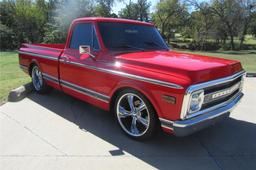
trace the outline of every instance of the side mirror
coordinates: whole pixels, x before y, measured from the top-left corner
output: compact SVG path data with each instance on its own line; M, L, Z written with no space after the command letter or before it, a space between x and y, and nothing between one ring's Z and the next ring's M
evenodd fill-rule
M80 45L79 47L79 51L80 55L84 54L88 54L89 55L93 58L95 58L95 57L91 52L91 47L88 45Z

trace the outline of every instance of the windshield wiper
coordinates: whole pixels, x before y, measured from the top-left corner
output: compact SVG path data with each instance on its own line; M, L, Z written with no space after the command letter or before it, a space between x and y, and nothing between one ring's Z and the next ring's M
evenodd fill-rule
M123 44L120 45L112 47L113 48L126 48L138 50L144 51L145 49L134 46Z
M157 43L153 41L146 41L148 42L144 42L144 44L151 45L158 47L158 48L168 50L168 49Z

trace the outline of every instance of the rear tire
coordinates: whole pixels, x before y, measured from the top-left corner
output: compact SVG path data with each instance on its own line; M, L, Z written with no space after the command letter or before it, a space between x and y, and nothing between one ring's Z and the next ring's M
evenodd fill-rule
M46 84L43 78L43 77L42 73L37 65L33 66L31 73L33 87L36 92L42 94L46 93L49 91L49 87Z
M114 107L116 119L120 126L123 131L127 135L133 139L140 140L142 140L150 138L154 135L157 129L158 129L157 118L155 111L153 107L147 98L139 92L135 90L130 89L126 89L122 91L121 91L117 97L115 103L115 107Z

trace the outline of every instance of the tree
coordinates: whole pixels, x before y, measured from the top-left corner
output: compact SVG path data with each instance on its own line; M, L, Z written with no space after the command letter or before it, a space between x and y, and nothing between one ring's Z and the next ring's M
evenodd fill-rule
M11 28L7 27L7 26L0 23L0 48L1 50L8 49L15 49L17 46L16 34L15 33Z
M46 24L46 19L44 15L44 12L35 5L32 1L26 0L17 0L15 5L15 9L14 18L15 18L14 23L15 29L17 29L17 37L19 42L39 42L41 41L43 36L42 33L42 27L43 29L45 22Z
M44 42L49 42L47 43L53 42L64 43L66 38L67 33L70 25L73 20L77 18L84 17L93 16L94 12L94 5L93 1L89 0L75 0L77 1L69 0L58 0L55 5L55 9L52 13L52 18L47 24L47 26L45 30L46 34L44 38Z
M149 9L151 5L148 1L147 3L147 0L138 0L137 3L137 8L140 22L141 21L148 21L149 17Z
M149 19L149 9L151 5L147 0L139 0L135 3L130 0L129 1L128 5L127 3L125 7L120 11L119 12L119 16L122 18L138 20L143 21L148 21Z
M205 2L198 3L197 1L190 1L190 2L197 10L191 13L191 18L190 18L192 23L190 26L193 31L192 30L194 37L193 35L194 40L200 43L201 50L204 49L205 44L206 44L210 34L213 34L213 28L215 23L215 19L211 11L211 7L209 3Z
M212 5L211 8L213 12L213 14L217 16L218 17L220 22L222 22L226 29L228 34L230 37L230 42L231 50L234 50L235 48L234 40L234 36L237 35L237 29L239 24L241 23L242 19L241 17L242 9L239 4L237 0L214 0Z
M119 17L127 19L130 19L137 20L139 15L137 9L137 4L133 2L130 0L129 1L128 5L127 3L125 7L126 8L124 8L120 11L119 12Z
M248 32L253 35L254 35L255 38L256 36L256 11L254 11L252 15L252 20L250 25L249 30Z
M253 15L256 9L256 1L254 5L252 0L243 0L239 1L239 2L242 9L241 12L241 19L240 28L239 34L240 42L239 49L241 49L242 48L245 37L245 36L248 32L248 30L250 26L252 23Z
M13 1L7 0L2 0L4 1L0 1L0 18L1 24L8 26L6 27L11 27L13 24L15 19L13 14L15 13L15 3Z
M95 8L94 15L95 13L95 16L108 17L112 17L115 15L111 13L112 5L113 7L114 0L97 0L98 4Z
M164 38L166 38L168 42L174 31L186 22L188 15L186 4L181 4L179 0L165 0L161 1L157 4L155 13L153 15L153 20L154 22L160 30L161 33Z

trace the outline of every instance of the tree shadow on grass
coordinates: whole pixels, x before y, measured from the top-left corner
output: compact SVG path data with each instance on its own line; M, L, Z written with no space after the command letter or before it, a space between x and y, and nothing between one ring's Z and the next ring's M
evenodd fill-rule
M154 167L158 169L217 169L221 168L228 169L255 169L256 165L256 147L255 143L256 139L256 125L252 123L236 120L231 118L216 125L188 137L178 138L164 133L160 133L154 138L152 140L140 142L130 139L122 133L112 114L104 111L93 106L57 91L53 90L49 95L40 95L33 93L28 96L28 98L69 121L74 123L82 130L88 132L117 147L117 150L110 150L109 153L113 156L122 156L126 152Z
M226 54L239 55L255 54L256 54L256 50L247 50L249 51L245 50L247 51L212 51L212 53Z

